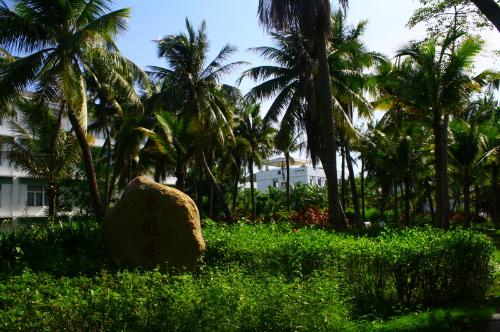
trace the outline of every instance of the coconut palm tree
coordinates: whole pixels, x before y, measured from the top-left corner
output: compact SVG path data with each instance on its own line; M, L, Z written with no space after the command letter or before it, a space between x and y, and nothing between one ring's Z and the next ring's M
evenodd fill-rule
M231 214L226 202L222 191L212 171L213 155L216 145L221 145L228 139L232 139L232 115L234 107L227 97L227 90L231 90L231 87L220 85L220 79L245 62L227 63L227 59L237 50L229 45L224 46L212 61L207 62L207 54L209 45L206 33L206 25L204 21L196 31L186 18L186 32L161 38L158 42L158 54L167 61L169 68L155 67L150 67L150 76L161 88L157 94L152 96L153 101L178 115L182 117L186 116L190 117L197 137L197 163L209 176L225 212L226 218L231 218Z
M468 71L473 63L473 58L482 50L482 43L472 38L466 38L460 45L453 47L459 35L449 35L440 46L435 39L422 43L412 43L404 47L398 52L399 66L390 75L384 88L386 94L382 99L381 103L390 108L412 112L431 124L433 129L436 184L436 223L447 229L449 225L449 210L448 149L448 126L450 115L459 113L463 111L471 94L479 89L479 84L474 81Z
M314 162L321 160L328 182L328 187L330 215L330 220L338 229L346 226L345 214L339 200L338 189L336 157L337 147L335 124L333 113L332 93L328 60L328 40L331 30L331 8L329 0L259 0L258 16L260 21L268 30L281 31L296 31L303 35L308 42L308 50L310 50L310 61L306 62L305 78L306 82L305 96L310 117L308 133L316 132L315 136L308 135L308 144L311 155ZM347 0L341 0L340 2L345 8Z
M287 210L290 211L290 162L293 161L291 154L302 149L304 146L304 142L302 142L300 133L296 135L293 130L284 126L283 125L277 133L275 137L275 146L277 150L283 153L285 158L286 180L286 202Z
M158 124L155 128L155 131L144 128L138 128L153 139L154 145L149 148L152 152L164 155L174 170L175 175L177 179L176 186L177 190L185 191L185 181L188 165L195 155L196 147L196 133L193 127L193 121L186 117L178 118L173 114L165 112L154 114Z
M268 122L264 121L260 116L260 106L256 104L252 104L246 106L243 110L242 114L239 115L241 119L239 125L236 129L238 136L244 138L247 143L249 148L248 150L247 161L250 183L252 207L252 218L255 219L256 215L255 189L254 186L254 165L260 168L265 159L269 157L273 150L273 143L275 131Z
M477 173L477 168L481 152L481 135L479 129L474 123L470 124L464 121L455 120L450 123L451 142L449 147L450 157L450 166L452 166L453 173L455 173L457 182L462 183L462 189L464 208L464 227L470 228L472 218L470 210L470 205L471 187L474 182L474 174Z
M22 55L7 66L2 68L0 74L0 101L4 102L19 93L32 88L36 96L43 100L51 102L60 102L62 111L68 116L81 148L96 218L100 219L104 214L100 198L91 149L87 140L87 104L85 72L92 72L92 64L96 62L104 63L106 68L123 67L123 71L140 71L137 67L121 56L114 42L115 36L126 28L126 20L130 14L130 9L111 10L111 0L72 0L62 1L40 0L13 0L10 8L6 2L0 2L0 46ZM113 86L119 79L110 74L107 78ZM103 78L106 75L96 75Z
M61 115L56 115L45 105L24 102L19 108L19 115L18 120L12 122L12 127L15 134L15 139L4 139L5 147L10 165L26 172L32 177L47 182L48 187L47 191L49 199L48 217L53 221L57 213L56 201L60 181L70 177L80 159L77 142L74 136L64 131L61 127Z
M343 12L339 10L332 14L332 31L330 37L330 45L328 57L332 90L332 101L341 112L335 112L335 117L342 153L342 197L345 197L344 188L344 160L347 165L349 176L349 180L354 209L354 224L360 225L360 207L355 180L353 161L351 154L351 143L355 143L358 134L352 126L355 109L359 117L371 119L373 108L364 96L368 93L375 94L375 81L370 74L366 73L367 69L386 61L385 57L380 54L368 51L361 40L366 28L366 21L362 21L353 27L346 25L346 18Z

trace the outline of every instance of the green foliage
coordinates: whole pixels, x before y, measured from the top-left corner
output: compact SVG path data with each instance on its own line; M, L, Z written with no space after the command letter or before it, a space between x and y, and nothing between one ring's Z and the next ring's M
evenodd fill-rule
M76 276L82 274L92 275L104 268L113 265L107 259L105 254L101 236L100 228L96 223L86 221L81 223L71 222L60 224L46 223L19 228L12 232L0 232L0 275L18 274L27 268L35 272L46 272L56 276Z
M204 260L197 273L171 276L157 272L119 271L105 259L98 226L92 223L82 224L70 223L38 227L0 235L0 253L2 258L0 292L0 330L180 330L184 331L245 330L404 330L413 323L428 329L434 326L453 326L465 316L463 312L434 311L402 317L385 322L352 321L352 317L374 317L422 306L477 299L483 295L490 282L493 245L484 237L471 231L455 230L449 232L428 228L383 233L373 238L361 237L309 228L294 229L288 224L249 225L241 223L234 225L219 225L211 221L204 221L203 231L207 244ZM431 319L435 314L436 324Z
M461 230L446 232L431 228L385 233L375 238L359 238L306 228L296 230L287 225L275 225L253 226L241 225L237 227L211 227L204 229L208 244L205 259L208 265L217 264L232 264L236 261L251 271L274 271L290 277L305 277L318 270L338 271L341 275L339 282L346 296L350 298L355 309L364 312L378 312L427 305L477 298L485 292L491 280L491 270L490 261L493 251L491 243L485 238L474 233Z

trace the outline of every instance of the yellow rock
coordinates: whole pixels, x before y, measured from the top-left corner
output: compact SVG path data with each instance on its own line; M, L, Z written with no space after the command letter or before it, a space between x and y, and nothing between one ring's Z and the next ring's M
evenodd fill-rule
M183 270L194 270L197 262L205 249L205 243L202 236L198 209L192 199L182 192L164 185L159 184L141 176L134 179L129 183L124 193L119 201L108 214L103 223L103 236L106 249L111 256L119 265L131 268L140 267L147 269L159 266L162 271Z

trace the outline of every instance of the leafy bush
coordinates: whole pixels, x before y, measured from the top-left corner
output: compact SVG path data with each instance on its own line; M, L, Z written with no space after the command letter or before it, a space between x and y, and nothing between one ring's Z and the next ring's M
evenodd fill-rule
M94 274L107 266L111 265L105 254L101 236L100 226L91 220L83 222L66 222L62 224L55 224L47 223L39 225L34 225L18 228L12 232L0 232L0 274L7 274L20 273L27 267L34 271L43 271L58 276L74 276L82 274Z
M189 320L198 322L207 302L216 301L209 296L234 297L234 301L257 297L257 301L246 320L255 320L252 329L265 329L262 324L278 329L287 328L276 325L291 319L287 308L277 309L290 299L292 287L301 288L320 277L322 284L335 289L351 313L381 315L405 309L451 302L473 300L481 297L490 283L492 270L490 263L493 251L492 243L485 237L474 232L461 230L445 231L429 228L387 232L373 238L361 237L306 227L299 228L285 223L276 224L250 225L239 223L235 225L220 225L207 221L202 226L207 245L204 261L196 275L175 277L160 276L162 286L151 285L150 293L157 287L161 299L175 290L180 302L184 298L188 307L192 300L199 305L190 308L176 324L187 324ZM115 315L118 322L133 322L135 318L119 316L118 312L145 320L130 327L150 326L151 315L168 315L161 311L182 306L183 301L164 308L154 306L159 300L151 300L152 313L140 314L137 306L150 303L140 297L144 289L131 285L130 293L124 283L128 274L119 272L105 257L98 225L90 223L83 224L48 225L0 235L1 272L6 286L0 290L0 311L15 321L15 311L26 312L42 313L60 305L61 292L67 292L69 306L75 306L78 316L92 321L92 309L102 312L94 321L100 321L105 329L115 328L112 322L102 320ZM114 306L103 301L100 307L87 298L97 282L102 301L116 300L116 313L107 312ZM43 296L42 307L23 307L22 300L31 296ZM183 278L191 279L192 286L176 289L170 283ZM204 297L197 297L197 287L213 281ZM271 323L268 318L260 317L268 312L288 317ZM228 285L232 279L236 285L226 286L235 293L226 294L217 285ZM151 279L155 274L137 272L132 275ZM58 291L47 299L43 294L53 287ZM116 289L107 284L107 280L120 280ZM205 314L215 315L227 309L220 307ZM255 287L255 294L245 293L246 289ZM265 303L276 304L276 309L266 308ZM326 295L321 293L314 301L322 301ZM242 316L237 316L229 325L236 324ZM293 310L310 310L311 302L303 300L308 303L307 308ZM145 281L139 286L149 285L152 281ZM95 277L102 270L110 271ZM23 269L34 271L23 274ZM93 325L88 329L100 329ZM23 286L23 281L32 285ZM335 306L332 301L325 304ZM41 313L39 319L45 319Z
M113 276L104 273L94 278L55 278L46 274L35 274L28 271L0 285L0 330L102 330L106 331L127 330L227 331L244 330L254 331L277 330L293 330L299 327L304 330L332 330L345 323L347 312L339 298L336 284L330 278L318 274L305 281L297 280L288 283L283 277L275 275L250 275L239 269L221 271L214 269L199 276L187 275L172 277L155 272L123 272Z
M207 240L206 265L231 265L236 262L253 273L257 271L272 271L291 277L306 277L317 270L332 271L333 276L340 276L338 281L345 296L349 298L356 311L364 313L381 313L424 305L428 306L460 300L480 299L490 284L492 274L491 259L493 252L493 245L488 239L471 231L455 230L447 232L432 228L414 229L385 233L375 238L357 238L325 231L305 228L295 229L287 225L240 225L235 227L221 226L206 228L204 233Z

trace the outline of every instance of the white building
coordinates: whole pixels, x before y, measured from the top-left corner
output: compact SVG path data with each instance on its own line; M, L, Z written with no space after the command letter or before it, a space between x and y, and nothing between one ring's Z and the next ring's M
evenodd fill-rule
M48 208L48 197L44 182L40 180L34 179L26 173L12 167L10 167L9 163L5 156L6 154L1 145L0 147L0 219L13 219L25 217L32 218L46 216ZM14 137L15 135L11 126L11 120L6 118L0 118L0 137ZM99 146L103 145L104 141L100 136L95 139L94 145ZM69 121L64 118L62 126L68 131L71 127Z
M283 158L277 158L269 161L265 163L266 166L264 171L256 173L257 190L264 192L267 192L269 187L280 188L285 188L287 176L286 172L285 159ZM292 185L298 183L313 185L324 187L326 183L326 177L323 168L318 165L315 169L311 163L305 160L299 160L295 159L290 164L290 184Z

